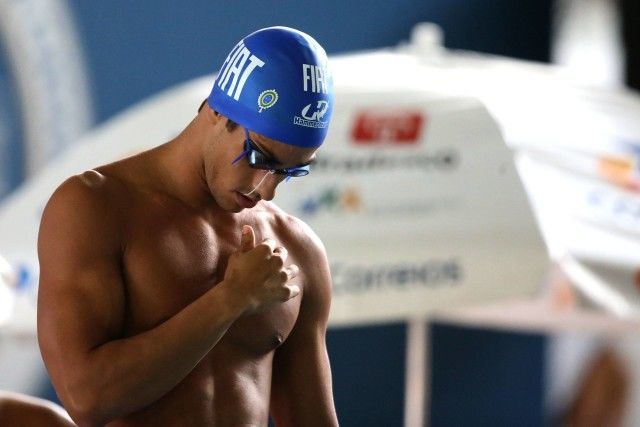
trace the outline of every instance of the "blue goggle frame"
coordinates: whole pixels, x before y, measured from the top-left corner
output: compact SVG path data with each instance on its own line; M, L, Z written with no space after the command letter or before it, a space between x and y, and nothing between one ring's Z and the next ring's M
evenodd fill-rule
M278 168L274 165L276 162L260 149L250 137L248 129L244 128L246 137L244 145L244 151L237 157L233 160L232 164L234 164L244 157L246 157L250 167L256 169L266 170L276 174L286 176L287 178L304 176L309 174L310 170L310 162L290 168Z

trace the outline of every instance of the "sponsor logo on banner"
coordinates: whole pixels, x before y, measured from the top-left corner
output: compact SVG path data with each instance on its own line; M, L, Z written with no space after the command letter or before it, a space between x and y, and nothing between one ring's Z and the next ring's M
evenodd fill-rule
M423 132L422 131L425 120L422 112L410 111L388 111L374 112L370 111L368 112L363 112L357 115L351 131L352 140L355 144L362 145L367 145L385 143L404 145L409 145L418 143Z
M369 266L353 265L342 263L336 263L331 266L333 281L333 291L335 295L352 294L362 294L370 292L391 291L407 291L418 288L434 288L460 285L464 278L463 266L457 258L437 259L427 260L423 262L409 263L385 264Z
M359 212L362 208L362 198L359 190L353 187L348 187L344 189L333 187L329 187L315 195L303 199L299 209L302 215L307 216L313 216L321 211L348 212Z
M0 258L0 277L5 284L17 295L25 295L35 308L37 301L38 273L36 265L31 265L30 263L23 261L8 263Z
M586 195L586 206L589 210L585 212L579 211L578 215L588 215L589 220L608 225L631 233L640 234L640 201L637 196L620 194L612 194L612 192L601 189L596 189L589 191Z
M602 156L598 158L598 171L599 175L612 184L627 190L640 193L640 150L629 144L625 150L630 154L618 155Z
M305 218L312 218L324 213L340 215L360 215L365 214L370 217L398 217L398 215L418 215L422 218L436 213L451 212L459 207L458 198L454 196L409 198L391 203L365 204L361 190L353 186L342 188L338 186L330 186L303 198L297 206L296 215Z
M35 269L35 267L31 267L25 262L15 264L14 268L17 274L17 279L15 283L15 287L18 293L33 295L33 299L32 300L35 307L36 303L35 297L37 296L37 283L38 273Z
M352 153L343 156L329 153L319 156L313 165L314 172L359 172L405 170L422 170L426 172L439 171L451 172L460 164L460 153L453 148L444 148L430 152L399 154L378 153L358 154Z

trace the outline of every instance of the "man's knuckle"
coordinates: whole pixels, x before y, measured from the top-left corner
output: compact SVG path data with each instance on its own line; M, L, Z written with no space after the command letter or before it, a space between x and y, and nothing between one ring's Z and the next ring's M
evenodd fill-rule
M275 255L276 256L272 256L270 260L272 264L274 267L279 269L283 267L284 265L284 261L281 256Z

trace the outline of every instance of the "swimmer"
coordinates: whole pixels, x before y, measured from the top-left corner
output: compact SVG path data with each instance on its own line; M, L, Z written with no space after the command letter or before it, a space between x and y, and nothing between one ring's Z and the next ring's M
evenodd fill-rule
M337 426L325 337L331 297L331 282L327 256L320 240L306 224L271 203L279 184L288 179L304 179L327 132L333 105L332 82L324 50L310 35L285 27L271 27L254 32L240 41L227 56L209 95L190 124L175 139L143 153L69 178L53 193L44 211L39 233L40 284L38 306L38 337L43 358L59 398L79 426L267 426L271 416L276 426Z

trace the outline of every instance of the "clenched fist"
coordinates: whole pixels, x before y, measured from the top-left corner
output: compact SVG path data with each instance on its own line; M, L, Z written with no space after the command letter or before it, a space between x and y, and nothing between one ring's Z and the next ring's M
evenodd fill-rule
M299 269L295 263L285 267L288 251L283 247L276 247L276 242L270 238L264 239L261 243L256 245L254 229L244 224L242 231L240 250L230 256L223 280L229 291L245 308L244 313L248 314L260 311L272 304L285 302L299 294L300 286L289 284L290 280L298 275Z

